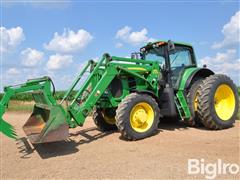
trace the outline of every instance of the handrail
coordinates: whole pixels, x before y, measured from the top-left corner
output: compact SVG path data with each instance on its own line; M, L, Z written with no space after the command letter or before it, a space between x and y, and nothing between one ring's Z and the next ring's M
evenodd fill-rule
M144 60L140 59L136 59L126 58L114 56L111 56L111 60L114 61L114 60L119 61L126 62L130 62L129 60L131 60L131 62L147 64L152 64L156 62L154 61Z

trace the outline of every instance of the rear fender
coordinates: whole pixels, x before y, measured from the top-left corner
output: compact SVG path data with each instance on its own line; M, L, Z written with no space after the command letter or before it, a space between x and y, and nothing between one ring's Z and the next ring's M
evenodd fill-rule
M199 68L190 75L185 84L184 89L189 89L191 86L196 80L203 79L210 76L211 75L216 74L213 71L207 68Z

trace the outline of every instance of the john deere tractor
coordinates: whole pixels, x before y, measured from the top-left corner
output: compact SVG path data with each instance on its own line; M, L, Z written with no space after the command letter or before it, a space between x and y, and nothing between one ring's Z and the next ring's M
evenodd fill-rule
M82 70L72 84L64 96L60 103L53 98L55 90L52 80L48 77L27 80L26 83L15 86L9 86L4 88L5 93L0 102L0 118L1 132L6 135L12 138L17 138L13 127L2 118L11 97L17 93L32 92L33 98L36 103L32 113L26 123L24 124L23 129L31 143L44 143L58 141L68 138L69 134L69 128L74 128L78 126L82 126L87 116L91 114L96 125L101 131L108 131L118 129L124 138L130 140L137 140L153 135L157 129L160 119L180 119L190 126L204 125L207 129L218 130L231 127L234 123L238 109L238 96L236 87L233 82L228 76L221 74L216 74L205 66L203 67L198 67L192 46L190 44L170 41L157 41L159 42L149 43L140 49L140 52L132 54L131 58L124 58L104 54L101 59L97 62L90 60ZM82 78L84 81L77 93L73 93ZM62 105L66 101L68 103L67 107Z

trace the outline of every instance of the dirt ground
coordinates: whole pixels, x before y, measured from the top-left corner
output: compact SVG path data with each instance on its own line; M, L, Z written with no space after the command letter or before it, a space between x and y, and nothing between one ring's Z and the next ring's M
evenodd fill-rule
M189 158L198 159L203 158L206 163L216 163L217 159L221 159L225 163L235 163L240 164L239 154L240 152L240 121L236 122L234 127L229 129L218 131L209 131L204 129L188 128L181 123L161 124L159 127L158 134L149 138L138 141L128 141L122 140L118 132L104 133L97 130L91 118L88 118L84 126L71 130L70 137L68 141L41 145L34 147L28 143L21 128L29 114L11 112L5 114L4 118L16 127L17 132L20 139L17 141L12 140L1 135L1 179L97 179L101 178L108 179L195 179L204 178L204 175L189 175L187 172L187 163ZM240 175L227 175L218 175L217 178L224 179L239 179Z

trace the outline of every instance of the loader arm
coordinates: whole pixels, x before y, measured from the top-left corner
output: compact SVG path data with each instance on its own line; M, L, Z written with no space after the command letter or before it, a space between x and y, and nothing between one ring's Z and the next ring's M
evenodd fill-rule
M108 55L110 54L104 54L100 61L96 63L92 61L89 61L80 73L78 77L74 81L72 85L67 92L64 97L62 102L67 99L82 77L86 70L90 68L90 73L84 82L81 87L75 95L71 103L67 108L67 110L71 116L75 123L75 126L71 126L69 127L82 126L86 118L92 111L96 104L109 86L111 82L112 82L114 78L122 73L129 74L134 77L139 78L149 84L149 87L154 88L152 83L147 79L146 79L137 73L133 71L128 70L128 68L134 68L138 69L144 67L141 65L133 65L125 64L125 67L123 62L128 62L129 59L120 58L113 56ZM157 62L146 61L142 60L132 60L131 61L136 63L151 64L157 64ZM146 72L151 70L147 70L147 66L146 65Z
M73 128L83 125L87 116L90 114L104 93L108 94L108 88L116 76L120 77L121 74L141 79L141 83L147 88L152 89L157 92L157 80L159 76L159 67L158 62L131 59L132 64L128 64L129 59L111 56L108 54L104 54L99 62L89 61L76 78L68 90L59 104L57 102L54 98L51 89L51 84L55 87L49 77L45 77L37 79L28 80L26 83L14 86L9 86L4 88L5 93L0 102L0 114L1 132L11 138L16 138L16 134L12 125L4 121L2 117L6 110L9 102L12 96L18 93L31 92L34 100L36 104L34 106L33 111L27 121L23 126L23 130L32 144L54 142L64 140L69 137L69 128ZM140 70L148 73L147 77L142 76L136 72ZM80 85L79 90L75 93L73 91L78 85ZM65 107L61 104L66 101L67 107ZM69 105L68 106L68 101L72 100ZM75 95L72 99L71 95ZM82 79L83 84L80 83Z
M47 104L56 105L56 102L54 98L53 97L51 90L51 85L53 85L52 80L48 77L43 77L41 78L28 80L26 83L13 86L8 86L4 88L4 94L0 102L0 132L11 138L15 139L18 137L17 136L13 127L13 126L4 120L3 119L3 115L8 107L9 102L12 96L18 93L28 92L32 91L36 91L40 90L42 91L44 96L46 96Z
M73 100L67 108L67 112L69 113L71 117L74 121L71 122L71 125L69 122L69 127L73 128L77 126L78 125L82 126L85 120L88 115L92 110L96 104L98 100L115 77L118 73L117 67L113 66L110 66L110 65L106 67L106 65L111 59L110 55L106 53L102 56L101 60L97 63L92 60L89 61L79 74L72 84L60 103L62 105L63 101L67 100L73 90L79 82L88 69L90 73L84 82L81 86L81 87L74 96ZM104 69L104 72L101 74L98 73L102 70L100 69Z

